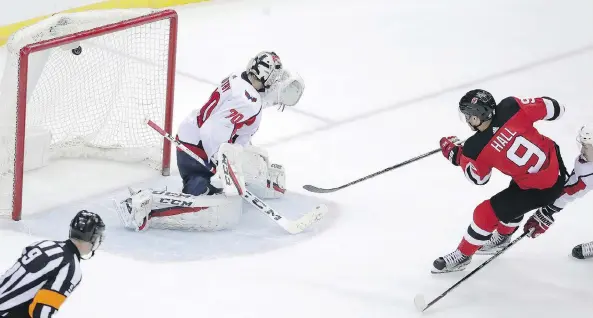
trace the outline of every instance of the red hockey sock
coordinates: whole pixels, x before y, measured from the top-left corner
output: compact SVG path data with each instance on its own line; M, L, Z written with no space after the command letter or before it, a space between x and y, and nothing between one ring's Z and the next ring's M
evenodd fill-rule
M513 233L517 227L517 226L510 227L505 224L501 222L500 222L497 227L497 230L499 234L504 235L509 235Z
M501 220L497 226L497 231L502 235L509 235L513 233L517 229L520 224L520 223L523 218L521 217L517 219L509 222L502 222Z
M485 243L490 239L492 233L499 223L499 221L488 199L477 206L475 210L474 209L473 221L468 228L467 232L464 236L458 248L464 255L471 256Z

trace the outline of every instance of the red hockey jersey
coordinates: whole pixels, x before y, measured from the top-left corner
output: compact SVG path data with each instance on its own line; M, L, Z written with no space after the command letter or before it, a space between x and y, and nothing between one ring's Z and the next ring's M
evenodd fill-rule
M512 178L521 189L543 189L551 187L556 182L560 172L560 165L554 141L543 135L534 127L534 123L540 120L555 120L563 114L564 108L556 100L546 97L520 99L515 97L507 97L497 105L491 125L483 132L478 131L465 142L460 159L460 164L467 178L478 185L485 184L490 178L493 167Z

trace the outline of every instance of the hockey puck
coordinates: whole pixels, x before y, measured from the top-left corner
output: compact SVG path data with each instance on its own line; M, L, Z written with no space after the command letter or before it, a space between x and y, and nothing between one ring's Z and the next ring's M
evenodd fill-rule
M82 47L80 46L77 47L71 50L72 54L76 55L77 56L81 54L82 52Z

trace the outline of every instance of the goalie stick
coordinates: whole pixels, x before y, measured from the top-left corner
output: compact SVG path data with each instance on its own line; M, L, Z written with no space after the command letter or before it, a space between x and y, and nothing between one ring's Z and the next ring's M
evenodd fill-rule
M329 193L337 191L358 183L395 169L429 156L439 152L441 149L439 148L423 154L382 170L353 181L337 187L333 188L322 188L308 184L303 186L305 190L316 193ZM466 141L463 141L459 144L462 144Z
M283 216L245 188L241 187L234 177L234 173L225 155L223 157L223 172L234 184L239 194L243 199L251 204L259 211L266 215L290 234L297 234L308 228L313 224L322 219L328 211L328 207L324 204L320 204L297 220L291 220ZM179 141L174 138L168 133L150 119L145 122L166 139L175 144L177 148L183 151L201 164L206 166L204 161Z
M505 247L489 258L472 271L466 275L456 283L449 288L444 292L433 300L430 303L426 304L425 297L421 294L416 295L414 298L414 302L415 306L418 311L423 312L444 297L451 291L457 287L463 282L472 276L486 265L506 251L509 248L518 242L532 232L534 231L532 230L529 232L525 232L510 243Z

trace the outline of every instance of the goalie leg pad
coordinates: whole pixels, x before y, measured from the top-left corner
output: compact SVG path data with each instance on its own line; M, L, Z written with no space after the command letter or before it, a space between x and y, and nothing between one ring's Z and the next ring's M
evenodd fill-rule
M270 164L266 151L261 148L253 146L247 146L241 157L241 162L247 189L257 196L263 199L272 199L284 196L286 184L284 168L278 164Z
M245 151L241 153L241 159L240 161L245 179L246 186L251 191L253 185L260 186L265 186L268 179L268 160L267 153L263 149L253 146L245 147Z
M277 164L271 164L269 168L269 179L267 184L269 193L269 198L278 198L283 196L286 190L285 191L286 184L284 166Z
M242 214L243 203L241 197L237 196L228 197L224 194L193 196L186 194L167 191L153 191L154 202L152 210L150 214L150 226L154 228L165 229L184 230L207 231L213 231L226 229L234 227L239 221Z
M282 197L285 193L285 174L284 169L281 165L275 164L271 164L267 170L264 178L257 178L251 179L246 176L246 185L247 189L257 196L263 199L274 199Z
M238 196L228 197L222 194L214 195L193 196L188 194L163 190L151 190L147 189L139 192L121 202L118 212L125 227L137 231L144 231L150 228L181 230L213 231L231 228L238 223L242 214L242 199ZM149 198L150 205L145 205L143 210L135 209L133 213L127 213L129 206L136 206L133 202L143 202L140 198Z
M248 160L249 162L249 157L259 157L264 160L266 166L269 165L269 155L267 150L263 148L252 145L248 145L243 148L243 154L244 156L243 161L247 162Z
M229 196L238 195L242 195L242 189L245 188L245 178L243 172L241 161L242 160L241 155L243 152L243 146L235 144L223 143L220 147L217 154L218 162L217 174L216 175L222 185L223 193Z

